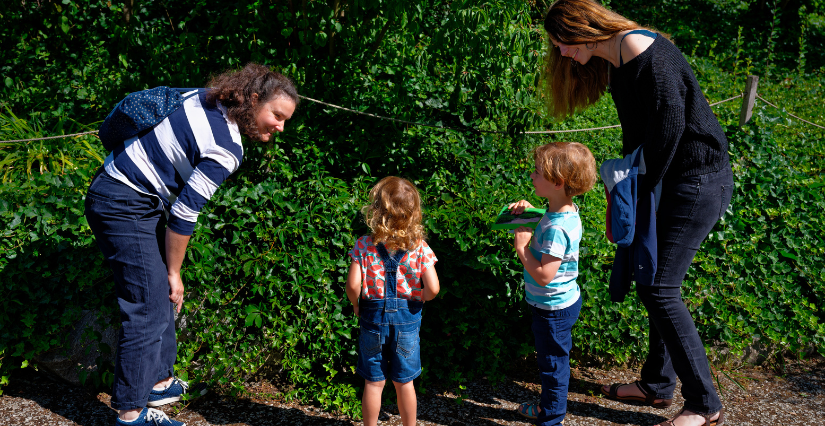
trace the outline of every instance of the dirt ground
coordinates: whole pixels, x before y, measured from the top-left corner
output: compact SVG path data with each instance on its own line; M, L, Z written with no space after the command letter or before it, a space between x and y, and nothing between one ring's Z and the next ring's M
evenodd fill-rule
M756 367L717 371L718 385L727 414L727 425L825 425L825 359L788 363L783 369ZM14 375L0 398L0 425L110 426L115 423L115 411L110 408L108 394L91 394L86 389L58 383L28 369ZM514 411L520 402L537 402L540 388L535 370L527 363L516 369L502 382L494 385L483 379L467 384L462 403L451 390L431 387L426 394L419 395L419 425L506 425L515 426L530 425ZM324 411L316 407L288 402L278 397L278 389L269 382L249 382L248 390L252 396L238 399L212 392L183 407L180 403L163 407L166 414L191 426L243 426L291 425L348 426L361 424L352 419ZM566 425L653 425L677 413L683 403L678 387L673 406L663 410L623 404L597 396L600 384L632 381L637 378L634 370L602 370L594 368L574 368L572 374ZM395 405L385 405L379 425L402 425Z

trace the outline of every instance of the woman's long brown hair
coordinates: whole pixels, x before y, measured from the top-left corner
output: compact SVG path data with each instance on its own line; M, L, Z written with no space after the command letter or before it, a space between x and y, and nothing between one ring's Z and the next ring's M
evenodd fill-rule
M574 64L572 59L561 55L560 49L555 48L551 40L570 45L602 42L608 40L621 31L643 28L635 22L620 15L591 0L557 0L549 8L544 21L544 27L548 36L548 51L545 57L545 63L541 73L541 86L543 98L548 111L554 118L561 119L595 103L605 91L608 81L608 60L594 56L584 65Z

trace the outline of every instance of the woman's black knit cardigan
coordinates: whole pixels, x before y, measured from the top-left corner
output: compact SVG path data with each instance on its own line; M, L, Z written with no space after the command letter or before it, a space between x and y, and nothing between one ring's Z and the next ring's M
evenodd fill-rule
M640 190L649 190L663 179L668 180L714 172L729 166L728 145L724 132L703 94L696 78L685 58L675 45L660 34L646 50L620 67L611 69L611 82L612 96L617 109L623 132L623 155L627 155L644 143L644 157L647 170L646 177L641 184Z

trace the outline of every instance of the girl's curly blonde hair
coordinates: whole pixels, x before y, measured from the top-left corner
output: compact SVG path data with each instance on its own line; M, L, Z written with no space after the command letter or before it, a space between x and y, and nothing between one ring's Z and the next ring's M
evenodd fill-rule
M421 200L418 190L412 183L405 179L393 176L389 176L378 182L370 191L370 203L361 209L367 224L371 230L371 234L374 244L383 243L388 251L409 250L415 249L426 236L422 224Z

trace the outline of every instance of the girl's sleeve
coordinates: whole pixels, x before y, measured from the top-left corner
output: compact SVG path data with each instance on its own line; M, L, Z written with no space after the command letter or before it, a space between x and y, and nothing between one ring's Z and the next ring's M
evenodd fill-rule
M422 242L420 256L420 269L422 272L426 270L437 262L438 260L433 251L426 242Z
M363 252L366 248L366 245L364 241L364 237L360 237L356 242L354 246L348 253L348 254L352 261L362 264Z

